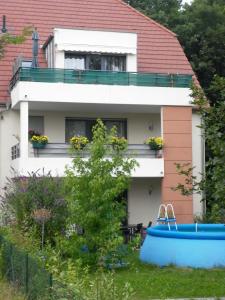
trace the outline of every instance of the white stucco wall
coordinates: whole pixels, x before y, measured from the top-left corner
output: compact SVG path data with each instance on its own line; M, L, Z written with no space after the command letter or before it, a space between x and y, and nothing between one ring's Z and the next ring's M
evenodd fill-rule
M129 143L140 144L142 144L145 140L147 138L150 136L160 136L161 134L161 127L160 114L129 114L131 115L126 115L127 119L128 137L128 139Z
M15 136L19 136L19 129L20 131L19 122L19 112L10 110L11 111L6 111L1 114L0 123L0 195L2 191L2 189L5 185L5 179L6 177L11 175L11 172L12 173L10 169L11 163L11 147L16 144L18 143L18 141Z
M144 227L148 225L149 221L155 223L157 216L159 206L161 203L161 179L135 178L132 181L131 186L128 192L128 220L129 224L134 224L143 223Z
M31 156L25 159L21 158L16 159L11 162L12 167L22 176L26 176L30 173L35 172L39 170L44 170L45 173L51 172L52 176L57 176L61 177L65 176L65 168L66 166L70 167L72 164L72 159L68 157L33 157ZM164 176L164 162L163 158L140 158L136 158L138 165L131 173L131 177L138 178L160 178Z
M193 111L192 118L192 147L193 167L194 167L193 174L195 176L197 176L197 181L201 181L201 176L204 172L204 141L202 137L201 129L197 126L201 125L201 122L200 115L194 112ZM193 194L193 211L194 215L198 216L202 214L204 210L204 206L202 202L201 203L202 195L197 194Z
M159 106L163 105L178 106L191 106L191 99L190 94L191 92L189 88L167 87L159 87L137 86L132 85L128 86L122 85L116 85L74 84L59 82L55 83L39 82L19 81L15 86L11 92L12 106L13 107L17 106L20 101L47 103L54 105L56 103L69 103L92 104L130 105L147 106Z

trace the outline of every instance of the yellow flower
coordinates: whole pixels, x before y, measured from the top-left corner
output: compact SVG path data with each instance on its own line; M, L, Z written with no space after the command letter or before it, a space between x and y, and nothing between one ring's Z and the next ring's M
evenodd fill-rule
M74 149L79 150L83 149L89 142L89 140L84 136L75 136L70 139L70 143Z
M162 149L164 145L163 140L161 137L150 137L145 140L145 144L148 144L152 150L158 150Z
M33 143L47 144L48 142L48 138L47 136L39 135L41 136L33 135L31 139L29 140Z
M127 146L127 141L124 137L120 137L114 136L112 137L111 138L111 144L113 145L114 149L119 150L125 150Z

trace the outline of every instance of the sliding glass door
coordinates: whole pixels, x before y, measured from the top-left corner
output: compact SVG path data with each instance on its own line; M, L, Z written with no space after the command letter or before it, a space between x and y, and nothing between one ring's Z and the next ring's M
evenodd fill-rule
M66 118L65 121L65 141L67 142L74 136L85 136L90 140L92 140L93 134L93 127L96 123L96 119L86 119L70 118ZM102 120L109 131L115 126L117 129L117 135L121 137L127 137L127 121L124 119L102 119Z

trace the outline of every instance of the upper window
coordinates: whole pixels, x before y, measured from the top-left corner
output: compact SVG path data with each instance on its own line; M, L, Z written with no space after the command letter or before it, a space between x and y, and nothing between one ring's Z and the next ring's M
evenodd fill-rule
M68 69L88 70L119 71L126 71L126 56L117 55L89 54L81 54L69 53L65 53L65 68Z

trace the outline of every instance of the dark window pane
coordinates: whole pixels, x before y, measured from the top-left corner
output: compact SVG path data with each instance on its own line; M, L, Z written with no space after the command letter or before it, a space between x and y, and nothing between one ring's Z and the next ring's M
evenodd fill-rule
M86 123L86 137L90 140L92 140L93 136L93 128L96 123L96 120L87 120Z
M125 57L123 57L115 56L113 59L113 71L125 71L125 64L126 62Z
M101 56L99 55L89 55L88 59L87 68L91 70L101 70Z
M125 71L126 69L126 57L124 56L104 56L103 59L102 68L103 70L114 71Z
M126 122L121 120L122 121L118 120L107 120L106 119L105 124L109 132L113 127L116 127L117 131L117 135L120 137L125 137L126 139Z
M42 116L29 116L29 130L34 130L36 132L41 133L39 134L44 134L44 117Z
M86 136L86 122L84 120L66 119L66 142L70 142L68 141L74 136Z
M104 56L102 60L103 60L102 66L103 64L103 70L112 70L113 66L113 60L111 56Z

